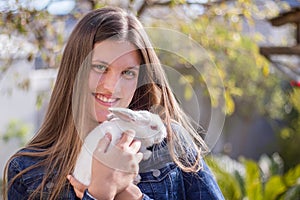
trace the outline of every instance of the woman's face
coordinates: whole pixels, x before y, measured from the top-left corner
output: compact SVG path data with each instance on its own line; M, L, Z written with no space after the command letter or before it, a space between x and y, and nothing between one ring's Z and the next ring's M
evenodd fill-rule
M106 120L106 115L107 117L109 107L128 107L132 99L137 86L140 65L142 60L138 51L134 45L128 42L122 42L110 40L106 40L95 44L92 56L92 67L89 74L89 86L92 105L91 110L92 118L100 123Z

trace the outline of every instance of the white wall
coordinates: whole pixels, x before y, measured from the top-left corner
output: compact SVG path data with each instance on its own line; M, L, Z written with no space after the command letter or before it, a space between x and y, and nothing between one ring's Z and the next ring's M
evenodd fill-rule
M17 120L29 127L29 132L27 136L28 141L34 134L39 127L42 120L43 114L43 110L39 110L36 105L36 99L38 92L45 90L49 92L50 91L49 87L51 82L54 78L56 74L56 70L47 70L49 71L41 70L33 70L33 64L24 59L15 61L9 70L1 77L0 82L0 137L2 137L5 132L7 128L8 123L12 120ZM21 147L20 141L17 139L13 139L6 143L2 140L0 140L0 169L1 173L0 175L0 179L2 179L3 173L3 169L9 157ZM16 83L27 78L30 78L31 83L29 90L25 91L16 87Z

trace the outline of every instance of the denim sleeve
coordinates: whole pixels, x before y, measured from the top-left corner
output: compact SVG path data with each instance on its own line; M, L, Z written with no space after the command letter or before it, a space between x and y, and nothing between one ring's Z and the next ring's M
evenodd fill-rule
M96 200L96 198L95 198L90 194L89 193L87 189L84 191L84 194L82 200Z
M185 184L186 198L188 200L200 199L201 200L224 200L224 197L212 173L209 168L204 161L205 160L201 160L203 168L197 173L189 173L183 172L184 184Z
M21 171L19 167L18 166L17 162L14 162L14 160L12 160L9 165L8 170L8 178L7 176L8 183L8 187L7 198L10 200L17 200L28 199L29 195L28 193L27 195L27 188L23 181L22 177L17 178L14 182L10 185L11 180Z
M94 198L90 193L89 195L87 188L84 193L84 195L82 199L83 200L96 200L95 196ZM142 200L153 200L151 199L147 196L147 195L143 194L143 196Z
M154 200L152 199L145 194L143 194L143 196L142 200Z

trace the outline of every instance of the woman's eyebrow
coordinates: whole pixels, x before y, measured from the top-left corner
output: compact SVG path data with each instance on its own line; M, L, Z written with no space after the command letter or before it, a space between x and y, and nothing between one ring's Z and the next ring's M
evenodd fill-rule
M101 60L92 60L92 63L101 63L107 65L108 65L110 64L106 62Z
M100 63L106 65L107 66L111 65L107 62L102 60L95 59L97 60L92 60L92 63ZM140 64L136 64L136 65L125 67L126 69L130 69L139 70L140 68Z
M136 66L131 66L127 67L127 69L131 69L138 70L141 68L139 66L141 65L134 65Z

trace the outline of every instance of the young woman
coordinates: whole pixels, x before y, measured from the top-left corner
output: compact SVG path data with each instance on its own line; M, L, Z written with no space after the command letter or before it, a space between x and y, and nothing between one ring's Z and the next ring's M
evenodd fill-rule
M162 67L140 22L133 16L119 8L107 7L90 12L81 19L74 29L68 41L64 51L56 82L44 121L39 131L26 146L11 157L6 166L4 177L4 199L105 199L154 199L158 200L167 199L223 199L223 196L210 171L201 156L205 146L204 142L193 128L188 119L176 101L169 87ZM126 107L136 110L146 110L158 113L165 124L168 132L166 140L161 144L152 148L152 156L149 160L141 161L140 142L133 139L134 133L129 130L124 132L120 140L115 145L120 151L118 157L123 156L135 171L128 172L108 167L96 158L104 156L113 158L117 156L107 148L110 144L111 136L108 132L100 141L94 153L91 182L89 185L83 185L71 176L84 139L94 127L106 119L109 107ZM141 180L137 185L133 184L133 180L139 169Z

